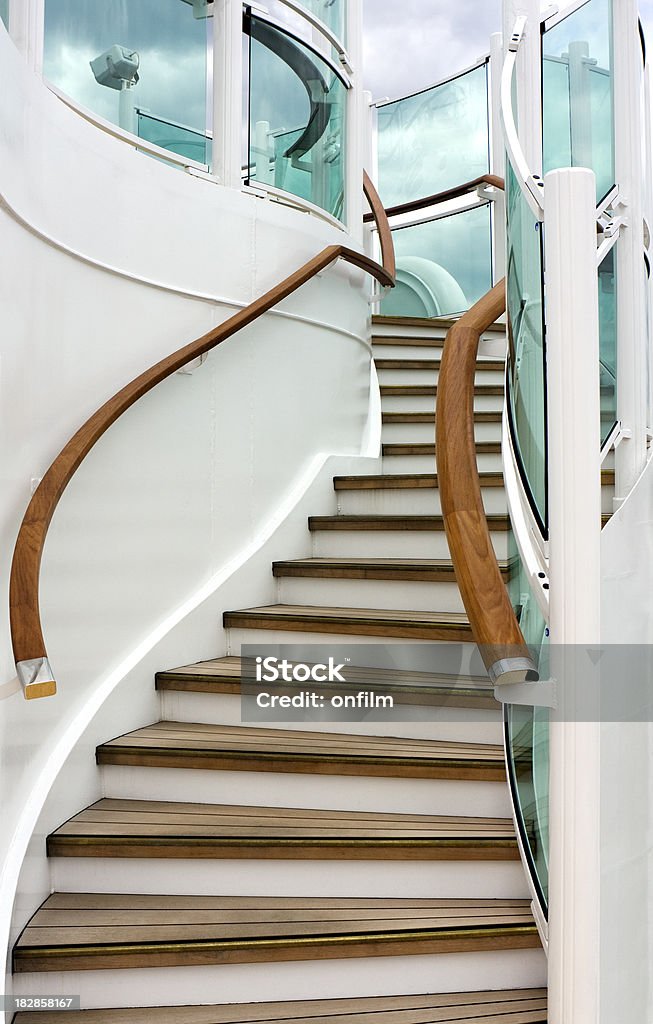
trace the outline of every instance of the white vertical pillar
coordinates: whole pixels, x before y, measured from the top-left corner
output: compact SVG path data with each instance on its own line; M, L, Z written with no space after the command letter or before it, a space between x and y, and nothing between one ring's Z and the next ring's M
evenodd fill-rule
M551 675L558 680L559 709L552 713L550 739L549 968L549 1024L599 1024L600 937L600 723L596 720L575 720L587 718L586 690L582 687L583 648L600 644L600 528L601 520L598 295L596 260L595 181L594 172L579 167L552 171L545 178L546 216L548 411L549 467Z
M365 153L366 119L365 98L362 79L363 17L362 0L349 0L347 7L347 36L346 45L353 72L351 77L353 86L347 97L347 119L345 137L345 174L346 220L348 230L356 242L363 244L363 225L362 221L364 206L362 187L363 164Z
M213 173L223 185L239 189L242 182L241 168L243 141L242 129L243 109L243 34L242 29L243 13L241 0L214 0L213 30L214 34L213 101Z
M615 178L627 206L624 211L628 225L618 242L616 251L617 285L617 334L618 342L617 365L617 400L618 416L625 431L630 433L617 448L615 460L616 479L615 502L617 507L627 495L644 467L646 459L646 348L646 319L642 229L643 217L643 188L641 130L643 97L642 80L642 54L638 30L637 0L619 0L613 7L615 159Z
M505 148L501 123L500 107L501 103L501 74L503 59L503 38L501 33L493 33L490 38L490 107L491 173L505 179ZM495 283L506 275L506 235L505 212L505 194L499 192L493 207L493 270Z
M515 118L523 151L532 174L541 175L542 167L541 64L540 7L540 0L504 0L503 9L503 38L505 46L511 37L517 17L525 16L527 21L517 59L515 75L517 86L517 102L515 112Z
M45 14L45 0L10 0L9 9L9 31L18 49L24 56L29 66L40 75L42 73L43 63L44 30Z

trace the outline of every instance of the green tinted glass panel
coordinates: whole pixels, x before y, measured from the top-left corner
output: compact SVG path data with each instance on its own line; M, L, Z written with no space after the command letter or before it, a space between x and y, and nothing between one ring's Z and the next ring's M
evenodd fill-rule
M139 137L153 143L162 148L207 165L210 163L211 142L205 135L183 126L152 117L139 111L137 122Z
M207 55L207 19L195 19L192 5L172 0L46 0L45 15L44 76L73 99L108 120L136 132L136 115L129 126L120 112L121 99L119 89L98 84L89 63L117 44L139 55L138 84L130 91L128 108L143 108L154 117L186 125L203 135L206 129Z
M435 194L475 178L487 172L489 167L489 149L487 75L486 65L482 65L452 80L413 96L378 107L378 163L379 191L385 205L390 206Z
M249 161L250 180L275 186L313 203L342 219L344 210L344 161L346 88L326 62L296 40L268 24L252 17L250 21L250 61Z
M9 0L0 0L0 18L6 27L8 27L8 8Z
M413 226L394 230L393 237L397 262L397 285L384 298L381 305L381 314L429 317L443 316L461 312L467 309L492 287L491 225L489 204L472 210Z
M548 899L549 802L549 714L547 709L510 705L506 712L508 748L511 768L511 781L522 838L530 860L530 868L540 892L544 909ZM545 621L530 588L528 577L521 562L512 532L509 536L509 562L511 569L508 589L524 638L531 649L543 680L550 677L548 665L548 638Z
M598 273L600 360L601 442L602 446L617 422L617 299L616 246L607 255L600 265Z
M586 4L543 35L543 77L544 171L567 166L581 166L593 169L597 179L597 201L604 197L614 185L613 61L611 40L612 10L611 0L590 0Z
M302 0L302 6L323 21L336 37L345 42L346 30L346 0Z
M510 168L507 174L508 249L507 294L509 332L509 403L513 440L524 484L541 527L545 532L547 525L547 504L546 485L547 463L546 428L546 381L542 297L542 251L540 226L533 216L513 173Z

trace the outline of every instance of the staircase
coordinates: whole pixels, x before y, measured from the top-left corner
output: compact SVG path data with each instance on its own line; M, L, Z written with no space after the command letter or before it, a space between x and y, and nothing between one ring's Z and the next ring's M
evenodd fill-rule
M265 727L240 725L241 643L470 641L472 637L456 585L439 508L432 435L439 363L447 323L375 318L374 352L383 402L383 462L378 475L336 477L334 513L309 518L311 550L300 560L274 562L278 604L225 611L229 655L158 674L162 721L105 742L97 750L105 797L79 813L47 838L54 891L30 921L13 949L15 994L79 993L86 1012L38 1012L38 1024L147 1024L234 1024L247 1021L346 1024L472 1024L543 1024L546 1020L545 965L513 829L504 767L500 710L485 679L470 677L462 688L444 673L409 670L393 675L388 687L406 707L406 720L384 729L367 721ZM484 499L501 569L508 576L508 529L500 457L504 332L498 325L482 341L476 388L476 436ZM16 1024L34 1024L37 1013L20 1012ZM423 714L432 705L442 706L441 717ZM371 672L359 667L357 678L364 682Z

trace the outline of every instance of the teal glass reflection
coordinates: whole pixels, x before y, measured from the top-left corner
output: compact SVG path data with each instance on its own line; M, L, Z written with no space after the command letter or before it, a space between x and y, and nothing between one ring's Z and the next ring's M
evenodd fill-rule
M597 203L611 190L615 182L614 161L614 122L612 36L612 0L591 0L543 35L543 171L569 166L589 167L595 172L597 180Z
M344 167L346 87L325 61L295 39L266 22L251 17L249 21L250 49L249 180L272 185L315 204L342 220L344 214Z
M547 709L513 705L507 705L506 712L507 746L509 756L510 778L520 831L530 864L530 870L541 898L542 908L546 911L548 896L549 816L549 713ZM550 678L548 663L548 635L545 621L530 588L529 580L519 557L514 535L509 533L509 564L511 569L508 587L512 603L518 618L523 635L532 652L542 679Z
M301 0L302 6L325 23L334 35L345 43L346 39L346 0Z
M106 119L134 133L137 129L136 107L158 119L184 125L203 135L207 124L207 41L209 20L195 18L192 6L180 0L84 0L45 0L44 76L76 101ZM138 82L124 99L118 89L98 84L89 63L117 44L139 55Z
M0 0L0 19L8 29L9 19L8 12L9 0Z
M409 227L393 230L393 237L397 262L397 285L385 297L381 304L381 314L428 317L445 316L465 311L492 287L492 256L490 206L486 204L475 209Z
M184 126L156 118L137 110L137 120L138 136L164 149L206 165L210 164L211 142L205 135Z
M598 269L599 319L600 367L601 446L604 444L617 422L617 297L616 246L605 257Z
M546 533L548 522L547 497L546 378L542 293L542 243L540 226L533 216L511 168L508 168L506 179L508 230L507 302L509 354L508 383L508 397L512 437L524 484L542 531Z
M489 150L487 66L484 64L450 81L412 96L378 107L378 164L379 192L385 206L391 206L438 193L487 173L489 166Z

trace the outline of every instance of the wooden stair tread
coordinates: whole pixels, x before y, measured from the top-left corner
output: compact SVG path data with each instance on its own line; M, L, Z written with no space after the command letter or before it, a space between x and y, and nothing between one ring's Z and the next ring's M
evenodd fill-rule
M444 328L448 330L458 322L457 318L436 317L434 318L425 318L406 316L388 316L381 314L373 314L372 319L372 325L397 326L415 326L425 328L431 327L436 328ZM505 336L506 330L506 323L496 322L488 328L482 333L499 333Z
M375 359L376 370L422 370L436 372L441 368L441 359L395 358L381 358ZM505 368L505 360L480 357L477 361L477 369L481 371L485 370L497 372L503 372Z
M379 997L220 1005L213 1006L153 1007L56 1012L21 1012L15 1018L15 1024L104 1024L280 1024L407 1024L437 1024L453 1022L460 1024L546 1024L547 993L545 989L520 990Z
M400 489L438 489L438 479L437 474L427 473L410 473L408 474L389 474L338 476L334 478L334 486L336 490ZM503 474L499 472L481 472L479 475L481 487L500 488L504 486Z
M47 838L49 856L130 857L325 859L499 860L519 858L512 820L464 817L202 804L133 800L102 799L72 818Z
M293 577L384 580L423 582L456 582L456 577L452 561L445 559L371 558L313 557L273 563L273 576L280 578ZM506 562L499 562L499 567L505 579L510 576L510 565Z
M391 777L442 778L472 778L487 781L505 781L503 749L500 745L473 744L290 730L238 727L162 721L108 741L97 748L97 764L130 764L157 767L201 768L211 770L264 771Z
M387 456L418 455L431 456L435 457L436 451L434 443L395 443L382 444L382 455ZM476 449L477 455L501 454L501 441L476 441Z
M314 532L321 530L364 531L425 531L444 532L444 518L440 515L374 515L357 514L353 515L317 516L309 516L309 531ZM490 514L485 516L491 531L509 532L510 522L508 515Z
M384 669L377 669L348 665L346 671L347 684L342 686L339 692L357 691L361 685L383 686L383 691L392 694L395 703L470 708L494 711L500 708L486 677L475 677ZM226 657L157 673L156 689L186 692L241 694L242 665L239 657Z
M182 897L157 895L54 893L33 916L14 947L14 972L26 972L278 961L482 950L534 948L540 945L528 900L438 899L357 899L241 897Z
M404 396L411 397L437 397L437 384L394 384L390 385L382 384L380 388L381 397L400 397ZM476 397L489 396L504 396L504 384L475 384L473 393Z
M435 430L435 411L406 412L382 411L382 422L387 424L406 423L412 424L423 423L433 424ZM501 424L503 415L501 411L496 411L474 410L474 423L488 423Z
M381 609L375 608L358 608L278 604L224 612L223 621L226 628L244 628L283 629L296 631L338 634L406 637L416 639L442 639L454 642L473 642L473 635L468 620L463 613Z

